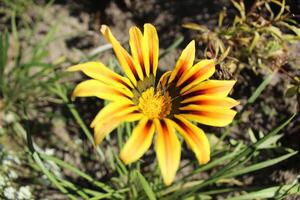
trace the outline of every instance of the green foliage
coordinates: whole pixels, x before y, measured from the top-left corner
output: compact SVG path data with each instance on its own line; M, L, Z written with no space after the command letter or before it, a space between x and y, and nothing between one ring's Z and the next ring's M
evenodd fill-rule
M45 47L51 37L52 32L49 32L46 38L42 41L34 46L33 45L33 50L29 56L32 59L24 59L23 54L23 50L20 46L16 48L12 56L15 57L14 62L7 62L8 58L7 57L10 46L9 41L10 36L6 31L0 34L0 60L1 64L0 71L0 80L1 84L0 91L1 102L4 112L12 112L16 113L22 117L35 113L38 108L43 106L47 101L51 101L51 95L49 95L49 88L62 76L56 73L56 69L50 64L44 62L44 60L47 55L47 51ZM16 39L15 44L19 44L18 38L13 38ZM15 35L18 35L16 30Z
M232 20L226 18L227 14L227 10L225 9L219 13L218 28L211 30L205 26L192 23L188 23L183 25L185 27L199 32L199 41L206 46L204 54L205 57L209 57L218 58L218 62L225 61L225 66L236 73L245 65L249 66L255 71L259 68L266 68L272 71L277 69L287 62L289 50L289 43L300 40L300 29L297 23L293 18L289 11L289 7L286 5L285 0L281 1L275 0L259 0L255 1L250 9L246 11L244 1L231 0L232 4L238 12ZM272 6L277 6L280 12L276 13L272 10Z

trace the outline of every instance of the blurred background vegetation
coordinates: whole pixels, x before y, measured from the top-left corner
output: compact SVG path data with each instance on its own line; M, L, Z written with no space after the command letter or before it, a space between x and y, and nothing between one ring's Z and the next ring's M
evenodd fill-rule
M148 0L144 2L135 0L78 1L64 0L49 1L43 0L0 0L0 186L0 199L267 199L300 199L299 175L300 171L300 157L298 152L300 145L300 119L299 115L300 89L300 30L299 26L300 4L297 0L264 0L246 1L238 0L170 1ZM98 147L94 147L92 133L88 126L98 110L106 103L94 98L81 98L74 101L69 100L72 89L76 83L85 78L77 74L69 74L64 71L70 65L90 60L100 60L115 71L122 73L109 45L104 41L99 32L100 24L108 24L122 43L127 44L129 27L133 25L141 26L147 22L154 24L158 30L160 41L160 60L159 65L161 71L173 68L179 53L191 39L195 39L197 44L197 58L215 58L218 62L215 79L236 79L237 83L231 95L242 103L237 109L239 114L231 125L225 128L216 128L201 126L208 134L212 147L212 158L210 163L200 167L188 148L184 146L181 165L175 183L168 187L163 185L152 149L138 162L127 167L118 159L118 153L131 131L133 124L124 124Z

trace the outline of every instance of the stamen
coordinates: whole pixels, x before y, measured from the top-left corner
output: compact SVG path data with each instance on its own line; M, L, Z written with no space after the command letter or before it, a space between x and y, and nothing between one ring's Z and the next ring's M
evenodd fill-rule
M139 100L138 106L142 113L151 119L156 118L163 118L169 115L171 111L172 106L171 99L168 92L165 92L163 95L161 91L155 91L153 87L151 87L141 94L141 96Z

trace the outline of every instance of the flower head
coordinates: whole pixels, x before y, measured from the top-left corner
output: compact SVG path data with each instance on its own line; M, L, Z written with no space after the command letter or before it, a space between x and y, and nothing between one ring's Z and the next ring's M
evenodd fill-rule
M120 65L125 73L126 77L121 76L112 71L100 62L88 62L70 67L68 71L81 71L93 79L81 82L74 90L73 97L95 96L110 101L97 115L90 125L94 129L95 143L99 145L103 138L123 122L138 121L131 135L121 151L120 156L124 163L129 164L139 159L150 148L155 132L156 136L155 146L158 162L165 184L169 185L173 181L180 162L181 148L176 131L183 137L196 156L200 164L206 164L210 158L210 146L207 138L203 131L195 125L191 121L207 125L222 127L231 123L236 113L231 108L239 104L233 99L227 96L236 81L207 80L213 75L215 68L214 60L204 59L194 65L195 51L195 41L190 42L180 56L174 69L165 73L157 79L156 74L158 65L159 49L159 43L156 29L150 24L144 24L144 34L136 26L129 29L131 55L122 47L106 25L102 25L101 31L107 41L111 43Z

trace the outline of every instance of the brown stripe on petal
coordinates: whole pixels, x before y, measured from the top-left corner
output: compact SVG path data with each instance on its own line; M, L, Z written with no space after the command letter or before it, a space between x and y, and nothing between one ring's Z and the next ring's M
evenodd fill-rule
M113 89L107 89L108 94L110 92L116 93L114 94L127 98L131 100L131 98L125 94L117 90Z
M130 69L134 76L136 80L139 80L139 77L134 64L130 58L129 56L124 53L123 56L125 57L126 61L130 68Z
M142 113L140 111L136 110L131 113L132 114L137 114Z
M160 120L161 125L164 139L164 143L166 152L166 155L170 155L172 152L172 146L169 140L170 140L170 134L167 126L165 121L164 120ZM172 162L171 159L167 159L167 166L172 166Z
M144 127L143 128L140 133L140 135L137 142L140 144L145 139L149 133L153 122L151 121L153 120L148 120Z
M121 84L125 86L126 88L131 89L131 86L123 80L118 78L119 77L111 76L110 77L110 78Z
M186 98L190 98L198 95L206 94L205 90L199 90L186 94L181 95L186 99Z
M212 64L209 64L205 66L200 69L196 72L184 82L181 86L183 88L194 81L199 77L207 72L211 68Z
M153 74L154 72L153 59L154 59L153 56L153 47L151 47L150 49L149 47L149 62L150 70L150 74ZM152 44L150 45L152 46Z
M152 120L148 120L145 126L145 128L147 131L148 133L153 123L153 121Z
M180 67L176 75L175 80L177 82L185 71L186 71L188 67L187 66L187 61L185 58L182 62Z
M211 94L216 93L220 91L225 90L229 87L227 85L225 86L221 86L209 88L196 90L196 91L181 95L185 98L188 98L193 97L198 95L207 94Z
M137 49L138 58L142 71L144 76L146 76L146 73L144 63L143 57L141 44L139 40L137 35L135 34L134 33L134 37Z
M139 57L140 65L144 76L146 76L146 70L144 64L143 57Z
M175 124L176 123L184 130L188 137L190 137L191 140L197 144L197 146L201 146L202 144L198 139L198 138L193 131L193 130L180 120L176 118L174 120Z
M220 119L224 118L225 115L227 115L231 117L233 115L228 114L215 112L211 111L206 111L190 110L184 110L183 109L182 114L190 114L194 115L203 116L207 117Z
M197 100L186 103L182 103L181 105L182 107L185 106L193 104L198 105L212 105L228 107L230 107L236 105L232 103L224 100L222 99L217 99L219 100L213 99L204 99L202 100Z

